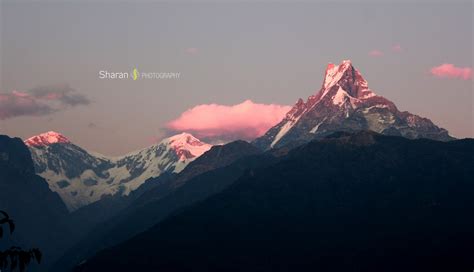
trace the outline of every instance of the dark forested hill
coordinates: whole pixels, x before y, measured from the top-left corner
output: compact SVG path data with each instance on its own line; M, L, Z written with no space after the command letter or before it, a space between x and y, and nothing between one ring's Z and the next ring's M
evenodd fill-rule
M340 133L324 140L312 142L294 149L284 158L270 165L249 170L226 190L173 215L150 229L121 244L103 251L81 264L80 271L463 271L473 270L474 234L474 140L461 140L442 142L427 140L410 140L367 132L352 134Z
M130 197L135 199L127 199L127 207L111 218L101 223L89 233L85 235L83 239L68 251L64 253L62 257L52 269L56 271L66 271L75 264L90 256L99 250L116 244L132 237L137 234L146 230L162 220L170 214L182 208L220 192L234 182L248 169L260 165L270 164L274 159L272 155L258 155L261 151L247 142L241 141L236 141L222 146L215 146L191 163L180 173L165 180L161 177L149 181L143 186L148 186L147 190L138 194L139 190L135 191ZM86 206L78 218L83 220L85 213L95 213ZM97 208L101 211L107 211L100 207L90 207L93 209ZM120 205L125 200L120 200Z
M51 261L51 255L58 254L57 249L61 244L63 239L63 235L67 233L67 229L62 229L58 222L68 214L66 207L58 195L49 190L47 182L42 178L35 174L30 152L21 139L0 135L0 209L5 211L15 220L16 230L10 241L0 240L0 251L5 249L1 247L11 244L26 247L36 247L40 248L44 255L43 264Z

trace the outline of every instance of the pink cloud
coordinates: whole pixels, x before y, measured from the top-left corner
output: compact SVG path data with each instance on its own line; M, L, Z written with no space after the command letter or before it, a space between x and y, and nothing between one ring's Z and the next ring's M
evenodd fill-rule
M457 67L452 64L443 64L436 67L431 68L430 72L433 76L441 78L456 78L466 80L468 80L472 78L472 68L468 67Z
M185 111L176 119L171 121L167 124L167 128L175 131L192 133L199 138L215 140L230 140L241 139L250 140L262 135L270 128L275 125L284 118L285 114L291 109L291 106L272 104L261 104L255 103L250 100L247 100L239 104L231 105L205 104L199 105Z
M37 116L49 114L55 111L50 106L39 102L33 97L26 93L17 91L13 91L9 93L0 93L0 120L4 120L10 118L29 115L30 116Z
M391 47L393 48L391 48L393 52L401 52L403 50L400 44L396 44Z
M379 57L383 56L383 52L378 50L373 50L368 53L370 55L368 56L375 57Z
M54 86L43 86L35 88L25 92L16 90L5 93L0 93L0 120L21 116L37 116L50 114L71 107L90 104L90 100L85 96L81 94L74 93L75 90L66 85L56 85Z

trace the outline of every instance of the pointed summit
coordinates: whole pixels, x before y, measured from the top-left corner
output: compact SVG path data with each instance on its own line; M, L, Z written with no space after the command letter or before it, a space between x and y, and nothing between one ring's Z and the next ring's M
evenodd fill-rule
M69 139L67 138L63 135L59 133L53 131L49 131L44 133L31 137L24 141L24 142L27 146L34 147L40 147L58 143L70 143Z
M353 69L351 60L344 60L341 64L336 66L335 64L331 63L328 64L325 74L325 78L323 84L323 88L329 88L333 85L339 80L340 80L343 75L346 71L351 70Z
M304 104L301 99L294 105L292 109L280 123L270 129L261 137L253 142L262 149L277 148L293 142L303 142L324 137L338 131L346 131L351 132L365 130L370 130L382 134L403 136L409 138L426 138L445 141L453 139L446 130L438 127L429 120L406 112L400 112L393 102L381 96L376 95L368 86L367 82L349 60L344 60L338 65L330 63L327 66L323 83L321 89L315 94L310 96Z
M368 90L368 86L367 82L357 70L353 66L351 60L344 60L341 64L337 66L331 63L327 67L323 84L321 92L326 93L330 91L330 89L337 85L347 92L351 96L355 98L362 98L368 95L373 95L373 93Z

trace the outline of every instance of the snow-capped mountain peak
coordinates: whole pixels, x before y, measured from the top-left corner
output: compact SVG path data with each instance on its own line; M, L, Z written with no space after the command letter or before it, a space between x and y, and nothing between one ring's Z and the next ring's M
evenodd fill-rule
M436 126L428 119L417 116L407 112L400 112L392 101L375 94L368 86L367 82L358 70L353 67L351 60L344 60L338 65L328 63L321 89L315 94L309 97L305 103L300 99L287 114L285 118L261 137L256 139L254 143L264 149L282 146L294 141L298 142L307 141L316 138L325 136L337 131L348 131L371 130L383 134L403 136L409 138L427 138L439 140L448 140L452 139L446 130Z
M176 155L180 162L189 162L189 160L199 157L201 155L212 147L212 145L203 142L196 138L192 135L184 132L179 134L166 138L154 145L128 154L121 157L115 159L120 160L129 157L135 156L142 153L147 152L152 149L161 149L159 150L165 149L171 153L167 156Z
M210 149L211 145L202 142L196 138L192 135L184 132L182 133L168 138L167 141L171 148L173 148L176 153L180 159L180 161L184 161L193 158L198 157L208 150Z
M163 173L177 173L183 170L188 164L211 148L210 144L204 143L188 133L183 133L166 138L154 145L117 157L110 157L87 151L72 143L64 136L55 132L48 132L28 139L25 142L29 147L35 166L36 173L46 179L51 190L58 193L71 211L96 201L105 195L121 194L126 195L139 187L149 178L157 177Z
M170 141L185 142L190 142L188 143L195 142L200 142L199 139L195 138L192 134L184 132L177 134L168 138Z
M31 137L24 141L26 145L32 147L32 146L37 147L46 146L57 143L70 143L69 139L67 138L63 135L59 133L53 131L49 131L44 133Z

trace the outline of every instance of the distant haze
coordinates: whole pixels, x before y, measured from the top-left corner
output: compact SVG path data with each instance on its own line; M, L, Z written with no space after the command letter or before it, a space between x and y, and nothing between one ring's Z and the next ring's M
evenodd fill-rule
M234 136L249 139L261 133L301 97L305 99L320 89L328 62L338 63L345 59L350 59L376 93L393 101L399 108L430 119L456 137L474 137L473 84L472 78L473 56L473 1L403 1L359 2L351 1L321 2L240 2L226 1L222 3L141 1L116 3L105 1L26 1L0 1L0 133L25 138L50 130L60 132L80 146L105 154L118 155L147 146L170 134L190 130L216 141L226 141ZM128 79L99 79L99 71L130 73ZM164 78L140 78L141 73L152 73ZM179 73L179 77L165 77L165 73ZM226 120L210 118L217 113Z

